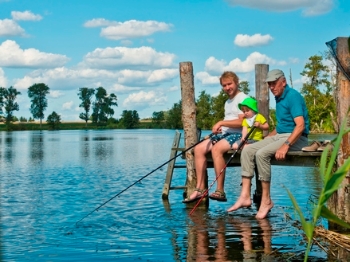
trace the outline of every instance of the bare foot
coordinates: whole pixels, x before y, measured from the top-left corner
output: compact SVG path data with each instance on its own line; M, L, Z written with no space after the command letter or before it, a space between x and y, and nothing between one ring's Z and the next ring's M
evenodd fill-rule
M252 202L251 201L250 197L248 198L239 197L239 198L233 206L231 206L228 210L227 208L227 212L230 212L238 210L239 208L243 208L250 207Z
M273 208L274 205L272 201L271 200L268 202L263 204L263 203L261 204L258 212L255 217L258 219L264 219L272 208Z

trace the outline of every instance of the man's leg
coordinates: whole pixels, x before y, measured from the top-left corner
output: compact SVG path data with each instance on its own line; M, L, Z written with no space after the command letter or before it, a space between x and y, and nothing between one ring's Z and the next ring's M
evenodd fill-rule
M273 208L274 204L271 199L270 192L270 181L261 181L262 185L262 197L261 202L258 213L256 214L256 218L258 219L262 219L266 217L270 210Z
M250 207L252 202L251 199L250 195L251 193L251 177L242 177L242 186L241 193L239 198L234 205L233 205L226 211L229 212L234 211L240 208L245 207Z
M242 186L241 193L236 203L227 210L229 212L234 211L238 209L243 207L247 207L251 206L251 180L254 175L255 161L254 163L255 154L259 149L271 143L271 138L265 138L264 140L248 145L244 147L241 153L241 157L242 179Z
M206 155L212 148L212 144L210 140L209 139L202 142L194 147L194 155L195 167L196 175L197 179L196 188L203 191L203 193L206 188L205 180L207 164ZM187 199L189 200L198 198L202 194L201 192L197 190L192 193Z
M226 163L224 158L224 154L230 149L230 145L228 141L224 139L222 139L214 145L211 152L212 152L212 156L214 164L214 168L215 174L217 178L217 185L216 189L221 191L224 192L225 168L224 170Z
M255 157L259 178L261 182L262 186L262 197L260 206L257 214L256 215L256 219L261 219L265 218L274 205L271 199L270 191L271 181L271 158L275 156L276 151L282 146L285 141L291 134L278 134L270 138L271 142L260 149L256 152Z

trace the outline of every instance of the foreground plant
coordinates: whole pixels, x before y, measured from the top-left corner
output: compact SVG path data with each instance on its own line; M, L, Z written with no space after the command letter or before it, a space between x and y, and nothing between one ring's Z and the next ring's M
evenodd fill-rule
M320 164L320 171L323 181L323 187L318 199L317 203L312 210L312 217L310 221L306 221L306 220L296 200L290 191L287 189L288 194L293 204L294 208L299 215L303 230L307 238L307 247L305 253L304 261L307 261L309 253L311 248L314 232L318 219L322 217L345 228L350 228L350 224L349 224L342 220L329 210L326 205L327 201L336 190L338 190L339 186L345 177L350 168L350 158L346 159L341 167L332 174L332 170L336 159L343 135L350 132L350 129L345 128L346 121L343 122L338 135L334 143L334 147L329 158L330 149L326 148L321 155Z

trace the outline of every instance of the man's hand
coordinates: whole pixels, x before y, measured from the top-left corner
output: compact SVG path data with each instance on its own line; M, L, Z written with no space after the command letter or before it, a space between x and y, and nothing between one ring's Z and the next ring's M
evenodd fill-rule
M289 148L289 146L285 144L284 144L276 151L275 156L276 160L285 160L285 158Z

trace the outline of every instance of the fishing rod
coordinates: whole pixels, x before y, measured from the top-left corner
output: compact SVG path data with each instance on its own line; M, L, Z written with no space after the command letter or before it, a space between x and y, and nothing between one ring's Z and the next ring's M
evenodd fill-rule
M192 214L205 196L206 196L213 185L221 175L233 158L237 152L241 149L248 139L249 137L254 131L256 127L254 126L253 126L238 147L230 157L223 168L222 169L219 174L206 191L203 193L201 197L191 211L189 215L191 216Z
M112 197L99 206L75 223L76 225L88 216L94 212L97 211L103 206L121 194L127 190L131 187L138 183L142 180L156 171L176 158L194 147L202 142L207 139L212 137L214 134L215 133L210 133L212 134L206 136L201 140L188 148L180 153L179 153L172 158L167 161L147 174L142 177Z

